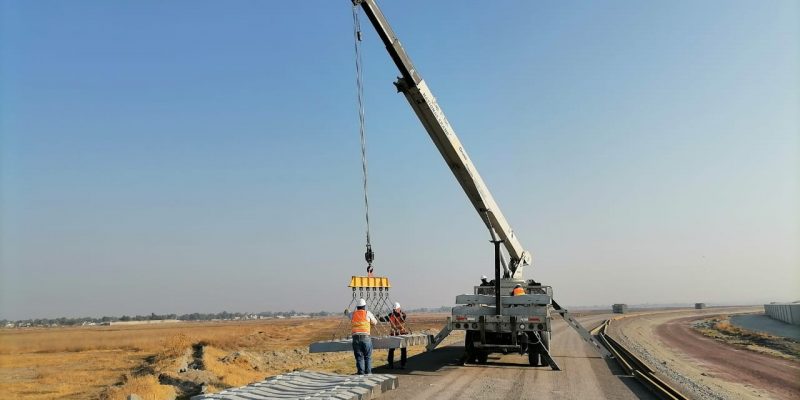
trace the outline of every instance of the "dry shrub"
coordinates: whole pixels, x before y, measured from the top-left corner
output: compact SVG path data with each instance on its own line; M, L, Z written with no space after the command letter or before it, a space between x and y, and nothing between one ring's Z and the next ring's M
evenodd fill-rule
M130 394L135 394L139 396L144 400L161 400L174 399L177 395L175 389L171 386L160 384L157 378L151 375L146 376L128 377L122 385L109 387L100 396L101 400L126 400Z
M727 320L721 320L723 321L716 322L714 325L715 329L726 332L733 332L734 330L738 330L738 329L731 325L729 321Z
M693 323L693 326L702 334L727 344L738 346L757 352L771 355L787 359L792 359L797 360L800 356L800 344L791 339L771 335L766 333L748 330L736 326L731 323L728 316L723 316L719 318L712 318Z
M737 327L730 323L731 322L727 319L714 323L714 328L718 331L731 336L740 337L744 339L757 340L765 340L773 338L771 335L765 333L754 331L747 330Z

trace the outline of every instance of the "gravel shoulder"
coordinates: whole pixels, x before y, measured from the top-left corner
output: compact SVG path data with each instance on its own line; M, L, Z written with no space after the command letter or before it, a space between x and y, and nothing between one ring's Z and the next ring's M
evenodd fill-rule
M800 364L752 352L717 342L694 331L690 326L691 321L719 314L736 314L757 312L758 307L721 307L701 310L683 310L629 315L611 324L610 334L639 355L663 376L669 379L687 395L696 399L762 399L767 398L800 399Z
M633 378L622 376L622 372L614 363L605 361L571 329L560 318L553 323L552 353L563 371L553 371L548 367L530 367L526 357L515 354L491 356L487 365L460 365L458 362L463 353L463 335L455 338L449 344L434 351L410 357L406 370L375 369L375 373L391 373L399 376L399 388L383 395L381 399L471 399L478 398L511 399L653 399L654 397ZM588 328L592 328L611 316L606 314L587 316L577 318Z

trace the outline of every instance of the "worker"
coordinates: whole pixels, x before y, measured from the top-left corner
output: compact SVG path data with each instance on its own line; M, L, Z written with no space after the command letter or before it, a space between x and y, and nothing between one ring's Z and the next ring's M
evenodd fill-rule
M383 316L379 319L383 322L389 322L390 326L390 336L396 336L408 334L411 332L405 327L406 313L402 311L400 304L395 301L393 309L387 316ZM400 369L404 369L407 361L407 350L405 347L401 347L400 365ZM394 369L394 355L395 349L391 347L388 351L388 365L390 369Z
M370 333L371 325L377 324L377 320L371 311L366 310L366 302L363 298L358 300L356 310L350 314L352 339L352 345L356 362L357 375L371 375L371 365L372 345Z
M480 286L494 286L494 281L491 282L489 281L487 276L483 275L482 274Z
M522 288L520 284L516 284L511 294L513 296L517 296L524 295L526 294L525 289Z

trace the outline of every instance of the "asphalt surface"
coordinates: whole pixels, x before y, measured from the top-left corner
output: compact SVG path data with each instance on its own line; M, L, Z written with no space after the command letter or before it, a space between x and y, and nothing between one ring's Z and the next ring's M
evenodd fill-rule
M504 399L648 399L655 398L634 379L626 376L613 361L606 361L591 347L582 340L561 318L554 319L551 352L563 371L553 371L548 367L529 367L526 355L511 354L507 355L493 354L486 365L460 365L459 361L464 351L463 343L450 345L409 358L406 370L375 369L374 373L391 373L399 376L399 388L381 395L381 399L470 399L481 398ZM578 318L588 330L610 316L606 314Z

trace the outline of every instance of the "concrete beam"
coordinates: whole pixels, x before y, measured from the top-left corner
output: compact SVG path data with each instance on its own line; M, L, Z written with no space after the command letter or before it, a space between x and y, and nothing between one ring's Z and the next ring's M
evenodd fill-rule
M298 371L280 375L249 385L237 388L228 389L218 393L193 396L190 400L254 400L277 399L312 399L369 400L387 391L392 390L398 387L398 380L396 376L385 374L361 375L343 375L324 372L306 371Z
M372 337L372 341L373 349L405 348L417 345L427 345L429 342L429 335L418 333L405 335L377 337ZM309 349L309 353L340 352L353 351L352 344L352 339L343 339L341 340L321 341L310 344Z

